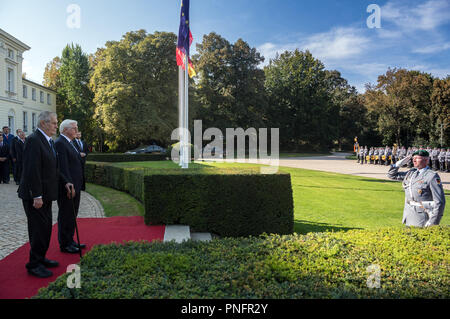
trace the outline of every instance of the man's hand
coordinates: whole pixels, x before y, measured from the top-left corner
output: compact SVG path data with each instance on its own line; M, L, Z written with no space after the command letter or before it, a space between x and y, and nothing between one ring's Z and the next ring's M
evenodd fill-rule
M80 155L82 158L86 157L86 154L82 152L80 152Z
M33 206L35 209L39 209L43 206L43 202L42 198L34 198L33 202Z
M408 156L407 156L401 160L397 161L395 164L396 167L401 167L405 164L410 160L412 156L410 155Z
M72 183L67 183L65 186L65 187L67 191L67 197L70 199L74 198L76 194L74 187Z
M7 158L5 157L0 157L0 162L2 162L6 161Z

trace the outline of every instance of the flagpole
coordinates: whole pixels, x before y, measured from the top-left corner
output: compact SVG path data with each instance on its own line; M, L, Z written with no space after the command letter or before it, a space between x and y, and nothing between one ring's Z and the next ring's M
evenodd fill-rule
M183 66L179 66L179 85L178 89L179 101L179 126L178 124L179 130L179 165L182 166L184 158L183 157L184 152L183 151L183 138L184 116L184 73L182 67Z
M189 107L188 98L188 90L189 82L188 69L189 65L188 63L189 57L186 53L185 58L184 81L184 110L183 114L184 118L184 127L183 125L184 130L183 139L184 141L183 148L184 146L183 155L184 158L182 168L188 168L189 157L188 132L189 127L188 122L188 111Z

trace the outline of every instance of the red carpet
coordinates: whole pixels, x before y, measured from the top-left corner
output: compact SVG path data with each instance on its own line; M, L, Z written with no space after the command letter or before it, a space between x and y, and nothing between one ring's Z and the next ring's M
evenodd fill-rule
M80 258L78 254L69 254L60 252L57 237L57 224L53 225L50 247L45 258L58 261L59 267L49 269L54 273L52 277L43 279L32 276L28 274L25 265L28 261L30 247L28 243L19 248L9 255L0 261L0 299L19 299L28 298L34 296L41 287L46 287L51 282L55 281L61 274L65 273L68 265L78 263ZM87 247L83 251L83 255L95 245L115 242L119 243L125 241L143 241L164 240L165 226L148 226L144 224L143 217L112 217L110 218L81 218L77 219L80 239Z

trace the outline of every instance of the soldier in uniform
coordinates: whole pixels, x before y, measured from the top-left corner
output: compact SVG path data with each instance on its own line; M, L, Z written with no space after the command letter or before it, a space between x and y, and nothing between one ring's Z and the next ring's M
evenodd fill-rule
M438 168L438 158L439 152L436 147L432 150L431 151L431 157L430 155L431 165L432 168L435 172Z
M439 167L439 171L444 172L445 172L445 159L446 153L445 149L441 148L438 157Z
M363 164L364 158L364 149L365 148L361 147L358 152L358 163Z
M382 147L379 148L379 153L380 165L384 165L384 163L383 156L385 155L384 150L384 148Z
M390 160L391 161L390 157L392 157L392 152L390 148L391 147L386 146L385 151L385 155L386 157L385 164L387 166L391 164Z
M445 206L445 197L443 187L439 175L427 166L429 159L429 153L424 150L419 150L413 153L413 157L414 167L406 172L399 172L399 168L410 158L408 157L392 165L388 173L388 178L396 180L401 180L405 193L405 203L402 222L408 226L427 227L439 224L444 212Z
M406 157L410 158L409 159L406 163L408 168L412 168L413 165L412 160L413 149L410 147L409 147L406 154Z
M374 164L377 165L379 160L379 150L380 149L376 148L374 150Z
M448 148L446 154L445 158L446 166L446 172L450 172L450 148Z
M364 148L364 163L367 164L368 162L367 158L369 150L368 152L368 149L366 145Z
M374 163L374 160L372 158L374 154L374 150L373 147L370 147L369 154L368 152L369 156L369 163L372 164Z

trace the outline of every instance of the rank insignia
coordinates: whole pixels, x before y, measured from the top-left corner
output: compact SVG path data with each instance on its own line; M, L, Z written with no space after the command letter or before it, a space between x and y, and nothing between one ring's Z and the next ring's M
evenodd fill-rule
M436 181L438 185L441 184L441 180L440 179L436 179Z
M423 191L421 190L423 189L419 189L418 191L419 195L421 195Z

